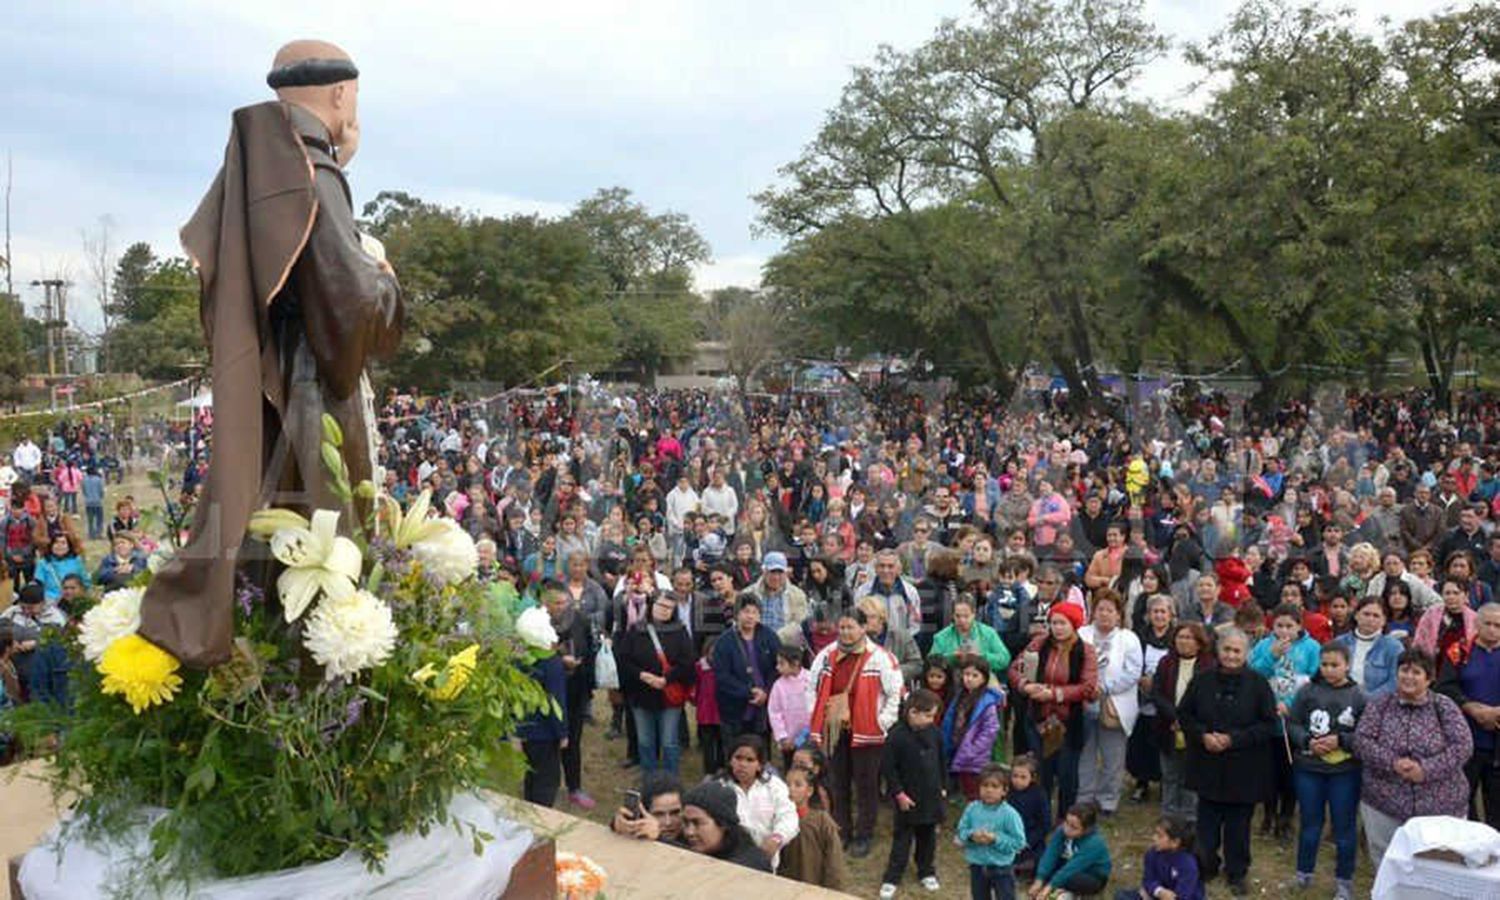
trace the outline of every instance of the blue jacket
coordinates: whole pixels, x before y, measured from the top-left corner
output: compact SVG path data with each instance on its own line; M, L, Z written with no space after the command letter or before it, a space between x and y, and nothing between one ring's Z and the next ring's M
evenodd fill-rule
M86 589L91 585L90 577L79 556L70 556L62 559L38 558L35 567L35 579L43 585L46 599L51 602L60 599L62 592L62 582L69 575L79 575Z
M1074 876L1088 874L1107 883L1112 866L1107 846L1098 829L1094 828L1075 840L1067 837L1061 826L1052 833L1036 871L1036 880L1055 888L1061 888Z
M1402 642L1392 635L1384 634L1376 638L1366 657L1362 677L1357 680L1367 697L1374 697L1394 690L1398 656L1405 650ZM1335 637L1331 643L1343 646L1349 651L1351 662L1355 653L1355 636L1352 631Z
M95 581L103 590L112 590L128 586L129 582L147 569L147 558L140 550L133 550L127 564L122 564L112 552L102 560L95 574Z
M538 661L531 673L534 680L538 681L558 704L560 716L554 716L550 710L533 714L517 728L516 735L523 741L560 741L567 737L566 712L566 674L560 655L554 654Z
M1181 850L1165 853L1152 849L1147 851L1143 867L1142 890L1153 897L1157 888L1165 888L1174 892L1178 900L1204 900L1206 894L1200 875L1198 861L1193 853Z
M745 654L745 646L737 628L730 628L720 635L713 648L711 662L715 677L715 690L722 722L742 723L754 683L751 678L750 663ZM752 640L767 696L776 679L776 655L781 643L774 631L763 625L757 625Z
M958 823L956 835L963 842L965 859L970 865L987 866L1011 866L1017 855L1027 847L1025 828L1019 813L1006 802L992 806L976 800L968 804ZM978 830L987 831L994 836L994 842L989 844L973 843L969 837Z
M1278 659L1271 653L1275 641L1274 634L1263 637L1252 650L1249 657L1249 667L1269 682L1277 703L1290 707L1299 689L1309 681L1319 670L1321 648L1317 641L1303 633L1289 648L1282 658Z

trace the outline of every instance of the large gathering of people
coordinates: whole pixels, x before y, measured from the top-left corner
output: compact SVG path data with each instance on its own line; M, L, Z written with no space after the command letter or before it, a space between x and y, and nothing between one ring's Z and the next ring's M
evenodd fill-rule
M642 782L613 819L615 831L833 888L849 887L847 860L871 855L881 815L892 823L879 896L896 897L910 868L923 892L940 891L936 854L962 852L973 898L1098 894L1111 880L1111 857L1098 823L1130 804L1159 803L1161 817L1132 896L1198 898L1214 878L1245 894L1258 806L1261 833L1296 847L1296 883L1311 884L1329 827L1337 898L1352 898L1361 831L1374 867L1404 820L1434 813L1500 823L1500 400L1471 394L1442 410L1424 392L1352 393L1335 404L1287 403L1274 410L1189 387L1112 413L1075 411L1062 395L1039 391L1020 404L877 389L775 394L566 391L521 393L484 403L390 392L379 413L383 489L403 503L431 490L433 514L452 517L478 541L481 577L508 603L546 608L561 638L554 664L537 668L563 715L524 727L528 801L594 809L582 748L593 716ZM7 703L65 701L67 661L45 637L74 618L76 597L124 583L145 567L152 541L127 503L106 530L80 465L89 540L109 543L93 563L85 559L66 447L45 467L27 440L0 470L6 564L18 601L0 615L0 666ZM682 759L696 745L707 781L682 784Z

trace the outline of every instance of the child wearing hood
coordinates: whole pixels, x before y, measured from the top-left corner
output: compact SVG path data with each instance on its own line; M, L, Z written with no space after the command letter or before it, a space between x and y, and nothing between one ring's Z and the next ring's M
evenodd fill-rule
M990 685L991 671L987 660L976 654L967 654L959 657L958 669L959 681L957 694L946 710L942 722L944 755L950 760L949 771L955 776L966 799L973 801L979 797L979 776L990 762L995 742L1000 732L1000 712L1005 704L1004 692Z

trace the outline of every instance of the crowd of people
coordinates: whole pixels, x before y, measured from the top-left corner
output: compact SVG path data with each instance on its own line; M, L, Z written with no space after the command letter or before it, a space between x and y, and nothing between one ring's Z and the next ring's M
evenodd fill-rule
M1020 406L891 392L751 395L553 391L478 403L391 393L379 414L384 489L403 502L424 490L478 541L480 572L509 604L544 606L561 640L536 673L563 711L523 727L527 800L592 809L582 744L597 692L641 785L614 818L614 829L827 887L846 887L847 859L868 856L883 808L893 824L880 896L895 897L912 864L920 888L938 891L939 832L961 847L974 897L1094 895L1110 881L1111 855L1097 824L1128 803L1160 803L1161 815L1135 896L1195 898L1221 873L1233 894L1246 893L1256 808L1264 835L1296 844L1296 882L1311 884L1327 825L1333 834L1336 897L1351 897L1361 822L1373 866L1406 818L1442 814L1500 823L1500 464L1500 403L1481 393L1439 410L1424 393L1356 394L1324 407L1296 401L1266 412L1218 394L1190 391L1159 396L1115 415L1074 411L1060 395L1038 394ZM104 582L104 567L36 576L42 564L12 558L11 577L44 586L13 620L66 616L65 584ZM25 530L28 559L68 555L67 515L42 497ZM707 781L681 784L682 753L696 743ZM20 658L21 629L0 629L6 659ZM47 692L18 665L22 694Z

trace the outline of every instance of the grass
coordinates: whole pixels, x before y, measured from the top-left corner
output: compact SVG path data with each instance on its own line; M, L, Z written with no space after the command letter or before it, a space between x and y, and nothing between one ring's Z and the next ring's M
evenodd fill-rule
M603 691L598 691L593 706L596 724L586 724L583 739L583 785L599 804L589 813L572 806L560 794L559 807L571 814L607 825L620 803L622 790L638 787L639 770L618 767L626 752L625 737L610 741L603 737L610 721L610 708ZM1251 896L1300 896L1311 898L1333 897L1333 845L1327 841L1321 846L1314 886L1302 894L1295 887L1295 841L1280 842L1256 836L1252 838L1252 866L1249 878ZM1116 889L1138 886L1144 854L1149 847L1153 828L1160 814L1158 792L1154 787L1149 802L1137 804L1125 797L1116 816L1099 824L1111 850L1114 865L1112 879L1102 896L1112 898ZM898 897L968 897L968 870L960 849L952 844L952 834L963 806L954 804L938 836L937 875L943 886L941 893L929 895L916 884L914 868L909 866ZM847 890L852 896L876 898L890 847L891 808L881 808L870 855L862 860L848 860L852 880ZM694 784L704 776L696 740L691 750L682 754L681 778L686 785ZM1374 870L1362 850L1356 872L1356 896L1367 896L1373 881ZM1209 898L1231 897L1222 877L1209 886Z

